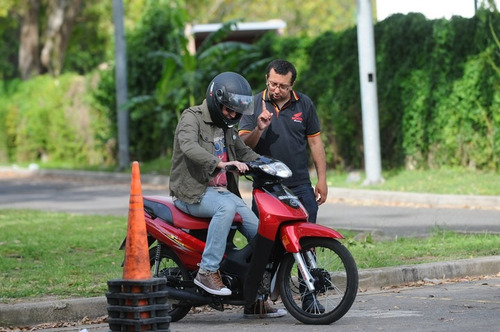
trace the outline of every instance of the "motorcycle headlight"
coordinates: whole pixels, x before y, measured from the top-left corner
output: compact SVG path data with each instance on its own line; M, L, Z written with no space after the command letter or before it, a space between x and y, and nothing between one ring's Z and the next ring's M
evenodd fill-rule
M259 167L262 171L268 174L282 178L287 178L291 177L292 173L290 169L282 162L273 162L273 163L261 165Z

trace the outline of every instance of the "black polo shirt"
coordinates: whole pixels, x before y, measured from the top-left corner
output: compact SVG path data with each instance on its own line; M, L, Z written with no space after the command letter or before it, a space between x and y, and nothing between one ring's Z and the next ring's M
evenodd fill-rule
M291 187L303 184L310 184L310 180L308 166L307 138L320 134L320 125L315 107L309 97L304 94L291 90L291 99L280 109L267 97L267 90L264 91L258 94L254 95L254 114L243 116L239 124L239 134L248 133L255 129L257 125L257 118L262 112L262 100L266 100L266 106L269 112L273 113L273 117L270 125L263 133L254 151L262 155L271 157L279 160L283 162L291 169L293 173L292 177L282 182L286 185Z

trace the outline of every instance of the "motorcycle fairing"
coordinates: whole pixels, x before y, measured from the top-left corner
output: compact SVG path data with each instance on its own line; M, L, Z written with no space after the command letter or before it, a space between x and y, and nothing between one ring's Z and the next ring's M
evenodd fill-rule
M277 233L277 230L283 222L291 220L307 220L308 213L300 202L296 199L297 205L292 206L282 203L282 200L273 194L269 195L270 193L258 189L254 189L253 196L257 206L259 207L259 234L260 234L270 240L274 240ZM289 200L288 196L284 199Z

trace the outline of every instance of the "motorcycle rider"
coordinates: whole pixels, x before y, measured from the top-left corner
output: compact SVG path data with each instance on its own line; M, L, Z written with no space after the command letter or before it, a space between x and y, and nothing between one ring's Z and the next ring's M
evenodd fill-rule
M231 295L231 290L224 285L221 279L219 269L225 250L226 240L236 212L241 216L243 221L239 230L249 241L257 234L258 218L241 198L238 188L238 174L224 171L227 165L235 166L241 174L249 170L244 161L252 161L260 157L239 138L235 126L243 114L253 113L252 93L250 85L241 75L231 72L225 72L218 75L210 82L206 94L206 98L201 105L194 106L184 110L176 129L175 134L169 185L175 206L186 213L199 217L211 217L206 242L199 270L193 283L213 295L226 296ZM260 317L279 317L286 314L285 310L272 308L266 303L251 304L252 309L259 306L260 310L252 312Z

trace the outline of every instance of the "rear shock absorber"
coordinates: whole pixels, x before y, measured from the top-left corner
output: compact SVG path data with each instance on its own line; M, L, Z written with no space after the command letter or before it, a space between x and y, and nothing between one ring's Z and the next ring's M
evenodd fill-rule
M158 277L159 273L160 264L161 256L162 246L160 242L157 242L155 258L154 270L153 275L154 273L154 277Z

